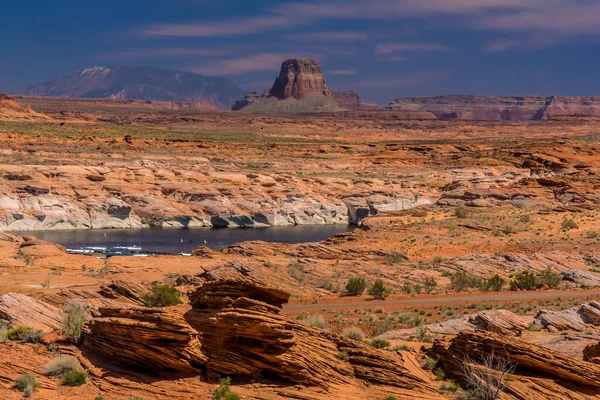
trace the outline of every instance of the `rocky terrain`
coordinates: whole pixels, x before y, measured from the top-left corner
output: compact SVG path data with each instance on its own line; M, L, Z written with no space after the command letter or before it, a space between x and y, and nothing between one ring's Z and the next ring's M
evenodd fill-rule
M37 111L33 111L29 105L21 106L11 97L0 93L0 121L28 121L45 120L49 119L47 116Z
M391 110L418 111L430 112L443 119L524 121L533 120L545 120L563 116L577 115L582 116L600 116L600 97L536 96L483 96L461 95L440 95L442 96L415 98L397 98L386 107Z
M269 225L355 223L360 227L317 243L284 244L255 241L240 243L215 251L199 246L191 256L115 257L106 258L69 254L59 245L10 233L0 233L0 392L9 399L22 398L27 389L34 398L63 399L177 399L217 397L227 391L246 399L452 399L497 394L500 399L600 399L600 259L598 222L600 218L600 161L598 121L592 118L569 118L520 123L439 120L422 111L349 111L333 115L279 116L155 109L144 103L35 99L51 120L0 122L0 182L3 230L72 229L156 226L161 227L226 226L260 227ZM51 373L59 362L78 372L78 380L68 382L62 372ZM24 374L38 383L19 389Z
M281 70L272 87L259 96L256 92L250 93L242 100L236 102L231 110L253 113L272 113L276 114L287 113L313 113L334 112L343 110L333 98L322 75L319 64L316 60L296 59L289 59L282 63Z
M28 88L15 94L29 96L47 96L56 97L126 99L149 100L158 100L176 102L204 102L221 109L228 109L238 99L243 95L243 91L237 86L224 78L208 77L188 72L140 67L130 67L120 68L104 66L96 66L76 71L66 76Z

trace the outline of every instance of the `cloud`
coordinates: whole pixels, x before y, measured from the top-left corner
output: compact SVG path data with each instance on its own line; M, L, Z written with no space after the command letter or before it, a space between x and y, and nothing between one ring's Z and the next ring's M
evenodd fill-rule
M285 36L286 39L294 41L317 41L340 42L346 42L361 41L366 40L370 37L365 33L351 32L313 32L311 33L305 33L289 35Z
M268 30L296 25L299 21L283 16L270 16L240 18L227 20L216 22L205 22L181 24L162 24L152 25L144 29L142 33L148 36L194 37L221 37L256 33Z
M335 70L330 70L325 72L325 75L330 75L345 76L356 75L360 72L359 71L355 69L333 69Z
M147 57L149 58L170 56L174 57L181 56L226 56L231 54L231 52L223 49L203 48L185 48L176 47L172 48L159 48L131 49L114 52L103 55L103 58L122 59Z
M376 88L399 88L430 85L442 79L450 74L450 71L426 71L407 76L401 77L384 78L386 77L369 79L348 83L346 84L355 86L353 87Z
M260 53L254 55L232 59L221 60L210 64L189 68L187 70L201 74L212 75L238 75L251 72L264 71L271 71L276 75L279 71L279 67L284 60L291 58L320 58L320 55L311 54L313 55L304 54L304 55L284 53Z
M383 44L376 45L376 52L379 54L388 54L408 52L447 52L451 50L448 47L440 44L434 43L387 43Z

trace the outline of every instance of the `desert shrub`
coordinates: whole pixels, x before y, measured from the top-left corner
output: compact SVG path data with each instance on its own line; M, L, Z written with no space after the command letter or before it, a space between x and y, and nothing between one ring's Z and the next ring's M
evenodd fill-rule
M456 217L461 218L466 218L468 215L468 211L463 207L459 207L455 209L454 214Z
M65 373L62 377L61 384L65 386L80 386L86 383L87 379L87 371L80 369L71 369Z
M534 332L541 331L541 327L538 326L533 323L529 323L527 329Z
M536 286L540 287L546 285L551 288L557 288L562 281L562 277L560 273L554 272L548 267L546 269L538 273L536 277Z
M600 238L600 231L588 231L587 234L588 238L593 239Z
M34 376L29 374L25 374L17 377L17 378L11 387L23 392L24 397L31 397L35 391L40 385Z
M438 284L437 280L433 277L428 277L425 279L424 286L425 290L427 293L431 293L438 285Z
M295 263L290 263L288 266L288 272L290 276L300 283L304 281L305 272L304 268L301 264Z
M228 376L227 378L221 379L217 388L212 392L211 398L215 400L240 400L241 396L231 391L231 380Z
M150 287L150 292L142 296L142 300L145 306L150 307L164 307L177 305L182 303L181 297L179 291L175 288L168 285L154 285Z
M71 370L81 369L81 366L79 362L76 357L70 356L61 356L52 360L46 364L43 371L44 375L49 376L62 376Z
M64 317L62 325L62 330L65 337L74 344L80 344L81 336L83 326L87 321L89 317L89 313L85 304L81 302L69 303L64 306Z
M513 280L510 281L510 290L514 291L517 290L535 290L537 286L536 281L536 276L532 272L526 271L522 271L514 276Z
M419 327L417 328L417 332L419 339L419 341L423 343L429 343L433 342L433 339L431 335L430 336L428 330L424 327Z
M94 400L104 400L104 397L102 396L98 396L94 397Z
M504 286L506 282L506 280L501 277L497 274L495 274L495 275L489 278L484 280L482 284L482 288L487 291L501 291Z
M392 348L393 351L411 351L411 349L408 345L404 344L402 345L397 345Z
M356 327L350 327L343 330L343 335L348 338L354 340L361 341L363 340L365 336L363 332L360 328Z
M519 219L520 219L520 221L524 223L528 223L531 222L531 217L528 215L521 215Z
M368 292L369 294L377 299L382 300L386 299L390 293L390 289L386 288L382 280L378 278L375 282L371 287Z
M326 328L327 324L323 316L319 314L315 314L317 315L312 315L306 318L303 322L305 324L309 326L318 328L322 329Z
M576 229L579 227L578 226L574 221L573 219L565 217L562 222L561 229L566 230Z
M23 326L17 326L10 329L8 329L6 335L7 339L15 341L21 341L25 343L39 343L44 335L42 331L35 331L31 328Z
M383 400L397 400L397 397L393 395L389 395L385 396Z
M459 372L468 390L470 398L485 400L495 400L499 398L501 393L505 390L508 385L510 379L510 375L514 370L516 365L510 363L508 359L497 357L493 352L483 358L480 365L467 357L462 364Z
M386 260L388 264L394 264L401 263L408 260L408 259L404 254L394 251L387 256Z
M7 325L3 324L0 324L0 342L8 340L8 333L9 329Z
M371 346L375 348L382 349L390 346L390 344L387 340L380 338L373 338L367 343Z
M348 352L344 351L341 351L337 353L336 357L341 360L344 361L348 362L350 360L350 356L349 356Z
M347 283L345 287L346 294L349 296L360 296L364 291L366 287L366 282L364 278L350 278Z
M39 343L41 342L44 335L43 331L39 330L33 330L26 332L23 336L21 340L24 343Z
M432 259L432 264L438 264L442 263L444 259L440 256L437 256Z
M457 292L465 291L470 288L475 288L481 286L481 278L475 276L463 271L460 271L450 276L450 288Z
M426 357L421 366L422 366L423 369L429 370L431 371L435 369L438 363L438 359L430 357Z

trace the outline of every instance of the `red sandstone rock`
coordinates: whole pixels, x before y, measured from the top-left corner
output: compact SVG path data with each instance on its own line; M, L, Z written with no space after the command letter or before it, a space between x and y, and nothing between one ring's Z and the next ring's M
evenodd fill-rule
M270 91L270 96L274 96L282 100L292 97L296 99L301 99L310 93L319 93L331 98L331 94L322 75L318 61L314 60L300 59L290 59L283 62L279 75L276 79Z

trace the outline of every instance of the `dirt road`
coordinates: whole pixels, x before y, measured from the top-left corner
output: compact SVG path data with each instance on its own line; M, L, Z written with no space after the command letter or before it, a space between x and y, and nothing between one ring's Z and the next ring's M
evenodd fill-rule
M344 298L337 301L309 304L292 304L284 305L284 311L306 310L313 309L331 309L360 308L386 306L410 306L441 305L454 304L463 302L470 303L497 302L526 301L559 299L559 297L570 298L574 297L579 298L584 298L592 296L600 297L600 290L587 290L585 291L547 291L486 293L469 295L465 294L418 297L395 300L375 301L377 300L367 301L348 302L348 298Z

